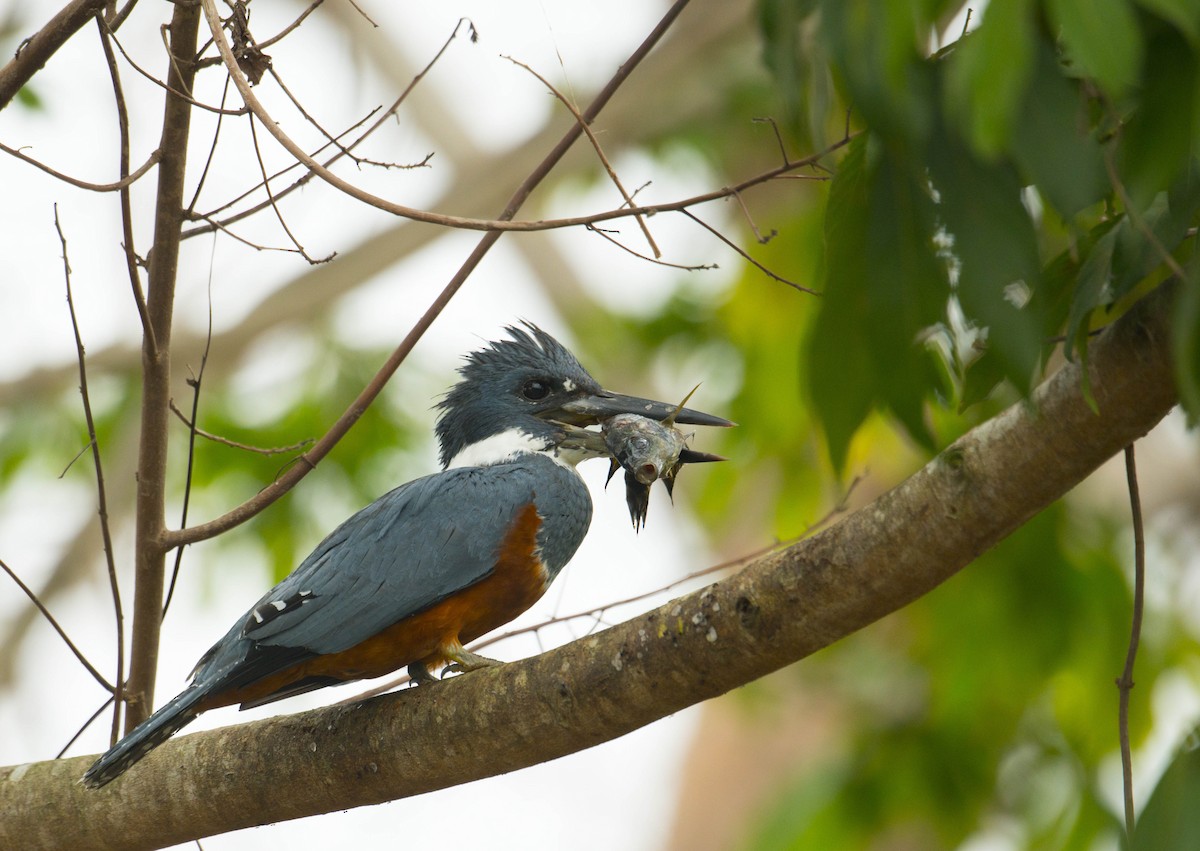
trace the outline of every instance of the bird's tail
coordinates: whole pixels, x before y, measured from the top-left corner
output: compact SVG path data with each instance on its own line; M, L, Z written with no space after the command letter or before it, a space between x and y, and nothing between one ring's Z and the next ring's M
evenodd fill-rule
M97 760L82 777L81 783L88 788L98 788L112 781L194 719L200 714L198 705L207 694L209 689L193 685L171 700L130 732Z

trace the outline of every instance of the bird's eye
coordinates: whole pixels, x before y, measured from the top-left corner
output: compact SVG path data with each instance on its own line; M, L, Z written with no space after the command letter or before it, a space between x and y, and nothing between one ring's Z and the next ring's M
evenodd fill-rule
M538 379L534 379L525 383L522 388L522 395L527 399L533 401L538 401L546 398L550 392L550 387L545 381Z

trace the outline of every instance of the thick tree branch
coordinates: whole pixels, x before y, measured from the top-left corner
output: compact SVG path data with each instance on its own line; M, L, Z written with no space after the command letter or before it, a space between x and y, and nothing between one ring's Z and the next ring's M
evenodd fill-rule
M182 737L162 746L115 784L92 793L76 783L92 756L0 769L0 847L151 848L244 827L393 800L536 764L605 742L697 702L719 695L811 654L928 593L1078 483L1099 465L1153 427L1176 403L1167 338L1171 292L1158 292L1095 341L1089 359L1098 416L1081 397L1079 365L1068 363L1034 393L1034 404L1018 404L964 436L901 485L814 537L762 558L731 577L618 626L533 658L402 693Z
M59 48L105 5L106 0L74 0L61 10L35 34L22 43L13 59L0 69L0 109L4 108L24 85L40 70Z

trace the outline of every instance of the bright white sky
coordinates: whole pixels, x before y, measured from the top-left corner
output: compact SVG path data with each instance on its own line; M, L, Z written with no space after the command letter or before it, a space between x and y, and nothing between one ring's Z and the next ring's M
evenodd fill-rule
M204 839L207 851L259 848L408 847L546 849L654 849L662 843L673 812L673 793L697 715L693 709L602 747L512 775L395 803ZM494 151L516 143L556 107L535 79L498 56L510 53L580 95L594 90L642 39L664 7L661 3L485 2L359 2L415 66L423 64L463 15L472 18L483 38L477 46L460 39L428 81L462 125L479 131L474 141ZM74 362L52 206L57 202L69 245L76 301L88 350L94 353L118 341L136 342L138 331L119 254L120 235L115 200L73 190L8 157L2 157L0 183L9 202L0 206L0 230L6 262L0 273L0 382L36 365ZM619 486L603 491L603 463L583 465L597 508L591 534L558 584L523 622L653 590L709 562L702 536L655 491L647 530L633 534ZM0 112L0 141L85 180L112 181L116 159L110 89L98 60L95 35L83 33L35 79L46 108L39 114L13 108ZM51 757L103 698L48 627L38 626L21 656L18 690L0 701L0 763ZM532 284L519 254L501 243L417 351L423 367L450 380L459 356L519 317L565 333L549 302ZM158 703L179 690L196 659L265 589L268 581L255 563L209 563L199 546L190 551L163 642ZM205 316L210 275L217 328L229 326L275 286L303 269L298 261L202 237L185 244L178 300L178 322L197 326ZM476 237L455 233L376 280L338 310L332 320L346 338L368 345L393 344L466 255ZM52 475L10 493L0 509L0 555L35 587L55 557L65 531L92 509L92 493L54 480ZM331 31L319 10L291 41L270 51L289 85L334 128L348 126L369 107L392 99L365 64L339 67L308 61ZM633 302L644 311L666 300L678 277L573 235L566 236L589 284L609 303ZM321 202L296 206L289 222L314 256L345 248L386 224L316 186L308 188ZM54 601L53 612L82 647L103 648L111 644L108 588L98 580ZM166 14L162 3L142 3L119 37L153 74L163 71L158 27ZM702 167L685 159L665 166L634 158L627 184L641 185L637 173L652 170L663 196L709 188ZM162 100L126 68L123 77L131 102L145 96L148 107L135 112L134 166L155 147ZM403 185L404 202L419 205L437 197L451 163L434 159L440 169L385 178L394 198ZM204 715L189 732L349 697L351 686L242 715L229 708ZM253 30L262 39L303 4L254 5ZM415 126L401 124L394 159L418 159L434 147ZM290 377L268 366L236 377L245 387L264 390ZM23 8L27 24L41 23L47 4L0 0L0 20L13 8ZM707 285L719 290L737 264L713 247L704 262L723 261ZM97 724L70 753L96 752L106 745L107 724ZM27 604L18 592L0 583L0 621ZM536 653L537 643L516 641L488 651L508 660ZM227 185L244 186L254 163L222 162ZM668 251L679 250L677 232L665 221L655 232ZM665 595L616 614L621 620L667 599ZM119 561L128 564L129 540L118 540ZM572 637L562 631L541 636L550 645ZM267 220L263 242L282 243ZM615 389L652 395L650 385ZM419 398L414 407L427 412L433 398ZM144 250L150 239L144 223L138 237ZM603 364L587 364L603 383ZM321 97L348 90L359 97ZM63 452L63 467L78 447Z

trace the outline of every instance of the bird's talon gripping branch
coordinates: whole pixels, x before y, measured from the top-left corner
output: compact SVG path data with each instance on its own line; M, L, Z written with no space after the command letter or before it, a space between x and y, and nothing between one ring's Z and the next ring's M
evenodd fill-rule
M502 665L501 661L482 656L460 648L450 657L452 664L447 665L442 672L443 679L448 673L466 673L484 668Z
M412 682L416 685L421 686L430 685L438 682L438 679L431 674L424 662L412 662L407 667L408 674Z
M442 658L451 662L447 672L470 671L500 663L464 650L461 646L513 620L540 598L580 545L591 519L591 498L574 465L589 458L610 456L601 434L588 429L621 414L633 413L661 422L728 427L729 421L694 410L604 391L565 347L529 323L507 329L510 336L468 356L459 381L441 403L437 427L443 470L395 488L341 524L286 578L253 606L198 662L190 686L117 743L84 774L84 785L95 788L110 782L205 710L236 703L246 708L343 682L382 676L405 666L418 686L436 682L427 665Z

